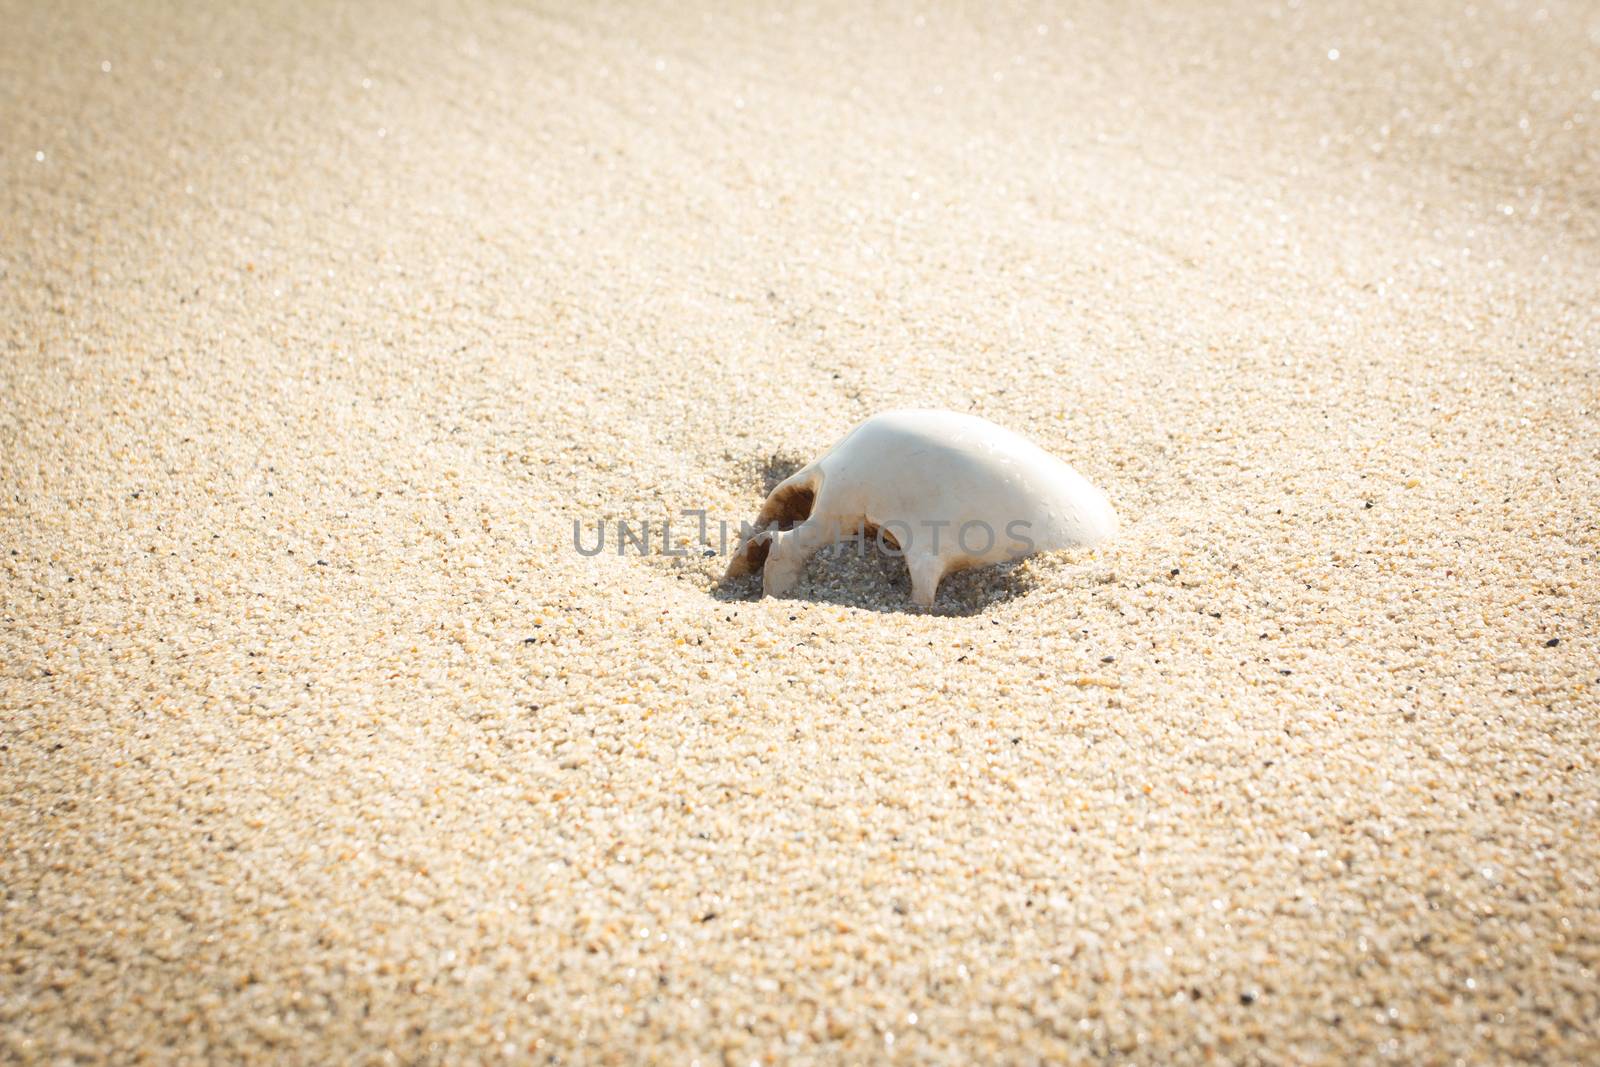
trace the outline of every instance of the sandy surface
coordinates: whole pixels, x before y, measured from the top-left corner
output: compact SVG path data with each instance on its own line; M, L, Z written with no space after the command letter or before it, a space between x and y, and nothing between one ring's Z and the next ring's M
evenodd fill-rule
M677 9L668 4L0 3L0 1060L460 1062L528 1053L562 1062L1196 1060L1429 1062L1600 1058L1600 576L1600 9L1591 4L1096 4ZM572 522L753 517L765 487L871 412L905 404L970 410L1030 435L1107 488L1129 525L1111 546L946 581L936 615L910 613L905 573L884 560L821 559L791 601L719 585L720 559L576 553Z

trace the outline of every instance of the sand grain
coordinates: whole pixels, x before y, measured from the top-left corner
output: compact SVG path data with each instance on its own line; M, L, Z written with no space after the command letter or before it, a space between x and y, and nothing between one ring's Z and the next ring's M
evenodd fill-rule
M0 4L0 817L0 1059L457 1063L534 1052L568 1062L849 1061L1578 1061L1600 1057L1597 737L1600 67L1593 5L1156 5L810 5L797 12L611 4ZM795 600L755 602L715 583L721 560L574 553L572 521L751 516L774 470L809 459L862 416L898 404L968 409L1032 436L1107 489L1130 527L1106 550L948 580L937 616L907 614L904 575L874 559L821 562Z

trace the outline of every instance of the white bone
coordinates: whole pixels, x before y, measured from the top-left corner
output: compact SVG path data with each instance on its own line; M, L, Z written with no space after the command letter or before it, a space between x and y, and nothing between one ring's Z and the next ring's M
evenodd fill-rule
M1119 522L1105 495L1068 465L1022 437L979 417L940 410L899 410L878 414L861 423L824 455L780 483L768 496L755 523L758 531L738 547L728 567L729 578L764 568L764 594L782 596L794 587L811 555L831 542L866 533L905 555L915 604L931 609L940 580L952 571L1017 559L1035 552L1094 545L1115 533Z

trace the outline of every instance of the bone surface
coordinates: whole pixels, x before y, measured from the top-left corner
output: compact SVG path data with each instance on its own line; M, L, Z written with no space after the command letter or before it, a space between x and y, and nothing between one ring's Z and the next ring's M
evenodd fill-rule
M941 578L955 570L1015 560L1037 552L1096 545L1117 531L1118 519L1105 495L1065 462L1013 432L976 416L941 410L899 410L880 413L860 423L823 456L781 482L770 492L757 520L758 531L738 548L727 571L734 578L762 568L764 594L780 596L792 591L812 554L830 543L863 534L905 556L915 605L932 608Z

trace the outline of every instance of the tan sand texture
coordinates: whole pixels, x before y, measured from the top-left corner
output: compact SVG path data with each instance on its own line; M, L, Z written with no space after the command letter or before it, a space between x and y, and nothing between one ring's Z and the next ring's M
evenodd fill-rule
M1578 1061L1600 1059L1600 534L1600 5L1552 2L787 4L0 1L0 1062L577 1063ZM689 557L580 555L571 528L603 520L752 517L766 488L871 413L900 405L969 410L1031 437L1106 488L1127 526L1107 547L946 579L935 615L912 613L903 567L830 550L787 601L724 585L687 519L671 535Z

